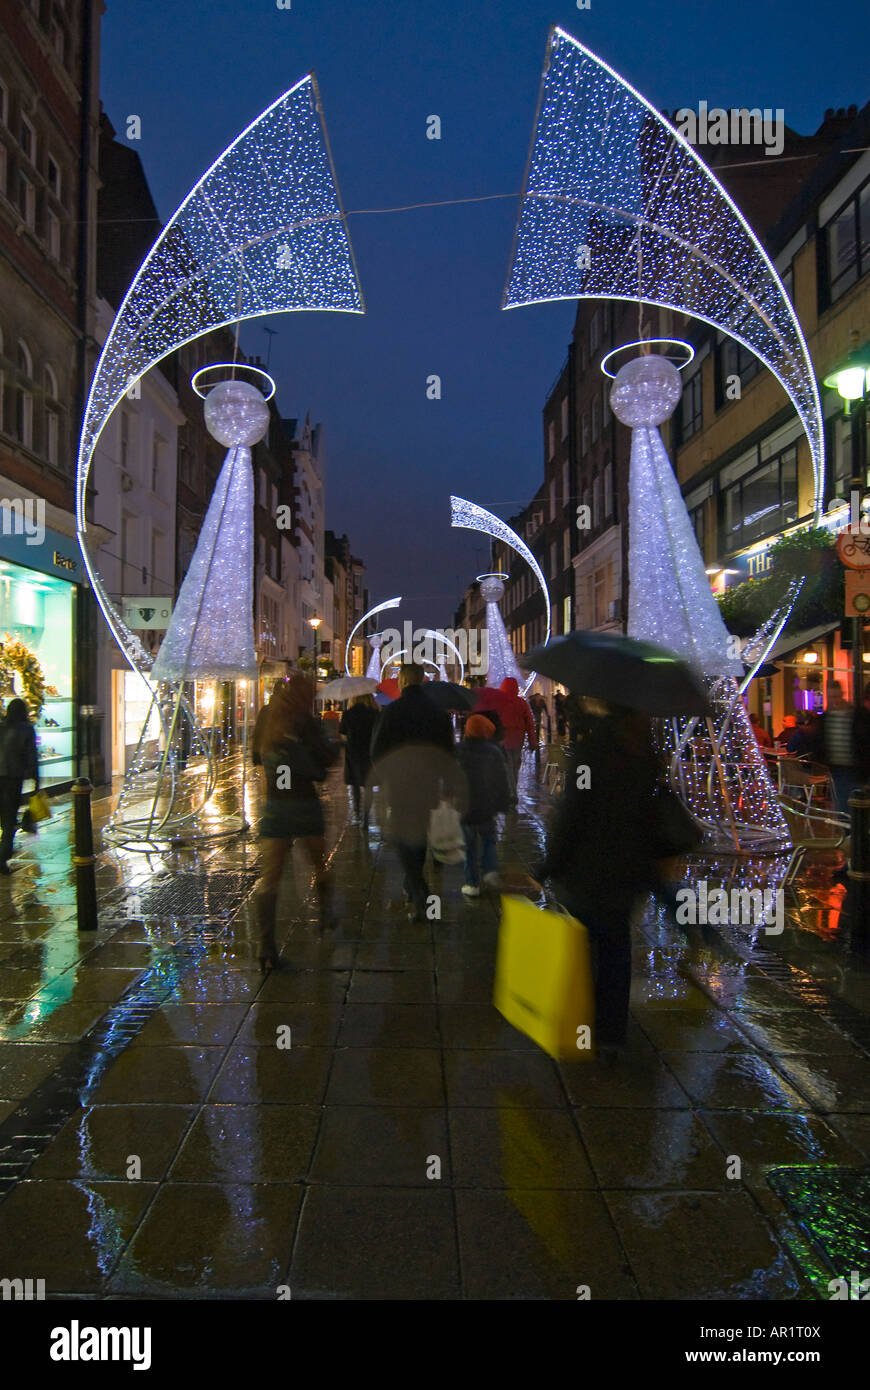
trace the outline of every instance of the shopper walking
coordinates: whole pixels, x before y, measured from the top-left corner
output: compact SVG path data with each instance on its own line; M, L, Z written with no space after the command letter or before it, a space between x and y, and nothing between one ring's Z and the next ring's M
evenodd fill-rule
M854 709L844 698L841 683L832 680L828 687L828 703L822 719L822 745L825 760L829 766L834 786L837 812L849 815L849 798L857 783L856 767L855 728L856 717Z
M399 675L400 698L382 709L372 737L370 783L381 788L389 816L383 830L386 839L395 846L402 867L405 898L413 921L424 921L429 892L424 872L430 814L444 797L458 792L451 717L428 699L423 689L424 667L413 662L402 665Z
M508 810L512 804L513 796L507 764L501 751L492 741L496 728L484 715L472 714L465 723L465 736L457 750L458 761L465 775L468 789L468 807L462 819L466 848L464 896L479 897L482 873L484 883L491 883L498 875L498 860L496 842L496 816Z
M364 829L368 828L371 799L371 788L367 785L371 766L371 745L373 733L378 720L378 711L373 695L367 694L355 697L341 719L339 730L345 741L345 759L344 780L351 788L355 815L359 818L361 810Z
M626 1042L631 971L631 920L639 901L661 884L656 863L659 813L656 794L660 767L653 746L651 720L641 712L604 706L606 713L579 720L573 762L590 768L579 789L571 777L556 812L548 841L546 856L534 875L541 881L550 879L559 902L585 925L590 935L595 977L597 1043L605 1048L617 1048Z
M12 854L23 781L32 778L34 782L34 790L38 790L39 782L38 759L35 733L25 702L19 698L11 700L0 728L0 874L10 875L8 862Z
M333 924L331 885L325 863L325 832L323 810L315 785L325 777L337 754L337 746L325 738L320 723L313 717L315 682L308 674L296 673L274 691L257 736L254 755L261 762L265 780L265 810L260 824L261 873L256 902L261 938L259 959L262 972L280 966L275 935L277 899L284 863L295 839L303 840L314 871L322 927Z
M528 703L519 693L518 682L512 677L506 677L501 683L500 690L503 696L499 711L504 729L504 746L511 771L516 796L524 746L527 738L530 748L535 748L535 725L533 715Z

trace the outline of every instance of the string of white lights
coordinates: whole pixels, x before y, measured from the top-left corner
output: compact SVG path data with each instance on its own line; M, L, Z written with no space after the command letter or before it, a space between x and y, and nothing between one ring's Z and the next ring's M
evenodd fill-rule
M793 403L807 435L813 460L815 511L821 510L824 480L823 420L818 390L805 338L776 270L734 202L688 141L628 82L567 32L555 26L550 35L540 102L503 304L504 308L567 298L611 298L668 308L697 318L724 332L755 354L775 375Z
M152 660L112 604L87 549L86 491L93 453L101 433L116 406L147 371L174 350L212 330L258 316L311 309L363 313L364 305L332 164L316 81L310 73L257 117L219 157L190 192L149 251L114 320L93 377L80 440L76 496L77 532L85 566L110 630L134 667L147 672Z

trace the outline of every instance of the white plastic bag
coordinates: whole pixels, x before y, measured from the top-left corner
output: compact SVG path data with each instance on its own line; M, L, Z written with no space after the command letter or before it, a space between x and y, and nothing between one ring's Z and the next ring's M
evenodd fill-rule
M460 815L457 809L446 801L442 801L438 807L431 812L429 827L429 844L433 857L439 862L445 864L457 864L463 862L465 857L465 840Z

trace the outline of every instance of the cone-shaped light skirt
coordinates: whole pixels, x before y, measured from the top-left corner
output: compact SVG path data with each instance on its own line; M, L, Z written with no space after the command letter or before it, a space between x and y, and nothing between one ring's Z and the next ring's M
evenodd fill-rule
M217 481L200 536L168 628L152 670L152 679L174 681L210 679L227 680L256 677L257 670L253 626L253 587L254 553L253 522L254 491L250 448L239 445L229 451Z
M489 661L487 675L487 685L497 688L506 677L514 677L521 690L528 679L528 675L520 671L515 658L497 602L488 602L486 606Z
M700 549L675 476L657 427L633 429L630 467L629 514L629 636L651 641L680 655L708 677L743 676L742 662L728 654L728 633L711 590Z

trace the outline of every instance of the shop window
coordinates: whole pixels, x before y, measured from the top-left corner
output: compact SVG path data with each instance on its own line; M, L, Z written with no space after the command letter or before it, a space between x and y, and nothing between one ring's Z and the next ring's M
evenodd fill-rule
M35 128L27 117L22 115L21 120L19 142L26 157L32 165L36 164L37 145Z
M868 179L829 220L820 230L818 242L819 258L819 307L821 312L831 305L870 269L870 179Z
M60 422L58 413L49 407L46 412L46 444L45 453L47 461L55 467L59 466L60 458L59 459Z
M60 167L54 157L49 155L47 161L47 180L49 189L55 198L60 201L62 197L62 180Z
M44 704L36 729L41 784L49 785L70 781L76 774L74 770L73 637L72 584L9 562L3 562L0 586L0 632L7 633L38 662L46 689ZM12 672L12 689L3 693L7 702L10 695L25 696L28 691L17 667Z
M701 430L703 422L702 374L699 369L685 384L678 408L674 417L675 447L679 447Z
M19 188L18 205L21 216L28 227L34 230L36 225L36 191L34 186L26 176L19 174Z
M734 550L770 535L797 520L797 447L793 444L746 474L725 490L725 549Z
M19 378L16 388L16 434L19 441L25 448L32 448L33 438L33 398L30 386L33 373L32 358L27 346L23 341L19 341L17 359Z
M61 64L65 64L67 43L64 28L56 16L53 14L50 23L50 32L51 44L56 57Z
M716 391L716 409L720 408L735 398L733 387L734 383L728 379L738 377L741 391L757 375L761 368L761 364L758 358L741 344L733 340L720 344L717 350Z
M47 215L47 242L49 254L53 260L60 262L62 258L61 222L54 212L49 211Z
M612 463L608 462L605 467L603 476L604 480L604 516L608 518L612 517L614 513L613 496L613 470Z

